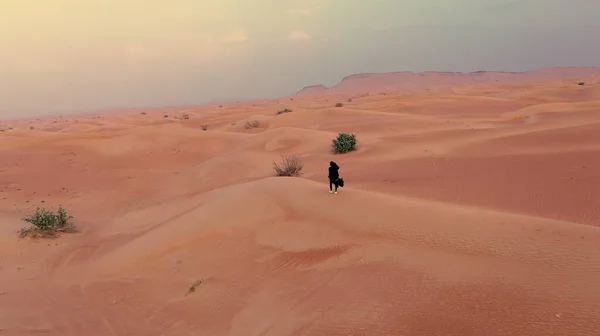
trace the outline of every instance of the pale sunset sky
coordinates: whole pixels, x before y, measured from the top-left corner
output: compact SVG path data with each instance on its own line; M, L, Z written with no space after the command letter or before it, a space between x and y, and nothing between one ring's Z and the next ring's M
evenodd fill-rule
M197 104L222 100L238 100L284 96L312 84L335 85L343 76L364 72L416 71L465 71L488 70L518 71L551 66L600 66L600 0L0 0L0 118L75 112L122 107L140 107Z

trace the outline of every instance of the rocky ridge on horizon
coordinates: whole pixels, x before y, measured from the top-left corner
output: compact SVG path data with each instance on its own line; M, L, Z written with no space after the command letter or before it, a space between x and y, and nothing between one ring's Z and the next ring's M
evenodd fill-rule
M321 84L305 86L294 95L307 95L331 93L355 93L367 90L381 91L399 89L408 89L426 86L435 87L433 86L463 85L497 82L516 82L565 79L570 78L576 79L594 76L600 76L600 67L554 67L536 69L524 72L492 71L452 72L432 71L416 72L408 71L377 73L362 73L345 76L339 83L331 87Z

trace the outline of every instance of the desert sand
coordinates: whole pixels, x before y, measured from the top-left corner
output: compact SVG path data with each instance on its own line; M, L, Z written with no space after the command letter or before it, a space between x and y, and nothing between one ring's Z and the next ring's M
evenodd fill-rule
M108 336L113 335L370 335L560 335L579 336L600 334L600 88L598 70L582 71L573 78L521 76L517 82L492 73L480 84L467 75L434 87L438 73L425 73L422 85L396 86L370 78L368 85L348 84L351 90L317 90L283 98L216 105L124 110L101 113L0 121L0 335ZM65 233L53 238L19 238L15 232L28 224L20 220L39 206L55 210L60 203L72 214L80 233ZM272 162L292 153L302 157L305 169L300 177L274 177ZM357 134L358 151L335 156L330 152L331 141L340 131ZM328 193L327 168L330 160L337 161L346 184L336 196ZM260 126L251 130L244 127L247 120L259 120ZM293 112L276 115L287 107Z

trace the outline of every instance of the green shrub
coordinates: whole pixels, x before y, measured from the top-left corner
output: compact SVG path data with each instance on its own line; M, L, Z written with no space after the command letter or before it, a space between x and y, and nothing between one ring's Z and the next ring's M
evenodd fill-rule
M299 176L303 168L303 164L300 158L295 155L290 156L282 156L282 160L281 164L276 163L278 162L273 162L273 168L278 176Z
M32 234L35 236L50 236L58 232L71 232L75 231L75 226L68 221L74 217L69 215L65 209L61 206L59 206L57 213L55 213L46 209L38 207L34 213L31 216L21 219L31 224L30 228L24 228L19 231L19 235L22 237Z
M340 154L345 153L356 150L356 144L357 142L355 134L339 133L338 137L332 140L332 151L336 154Z

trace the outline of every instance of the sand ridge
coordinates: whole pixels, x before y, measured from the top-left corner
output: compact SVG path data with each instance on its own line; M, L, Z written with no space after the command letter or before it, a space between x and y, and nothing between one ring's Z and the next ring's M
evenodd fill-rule
M598 84L584 84L539 75L529 82L499 81L417 90L391 90L385 93L329 93L217 105L121 110L112 113L1 121L0 134L0 331L9 335L263 335L595 335L600 328L600 214L596 205L600 202ZM82 232L51 239L19 240L15 232L26 224L19 219L37 206L56 208L60 203L72 212ZM272 162L287 154L298 154L306 165L300 178L273 177ZM356 132L360 144L356 152L337 156L329 154L329 145L338 132ZM326 169L330 160L336 160L348 185L336 195L327 194ZM247 130L245 122L258 119L259 127ZM285 107L293 112L277 115Z

